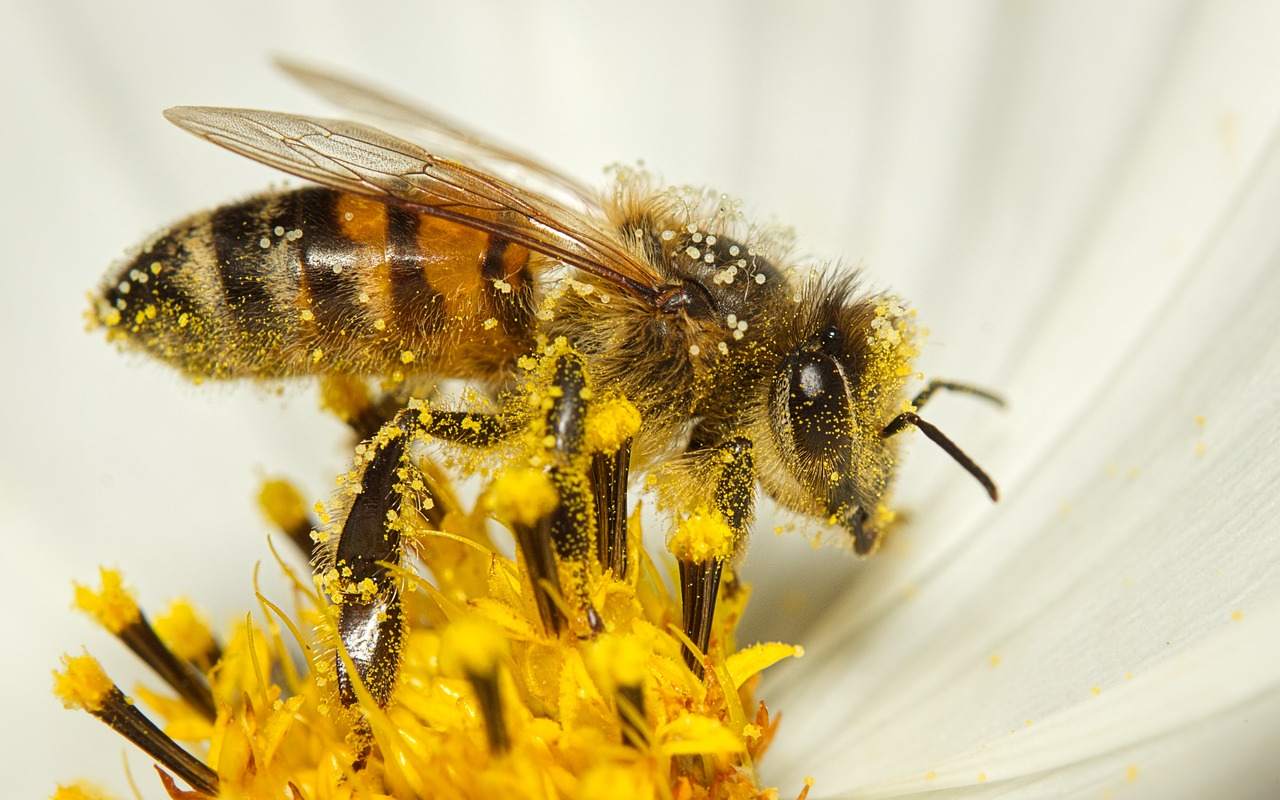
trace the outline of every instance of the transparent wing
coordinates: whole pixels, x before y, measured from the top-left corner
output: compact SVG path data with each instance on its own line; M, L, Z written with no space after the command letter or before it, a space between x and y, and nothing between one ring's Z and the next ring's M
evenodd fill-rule
M359 116L408 128L412 132L427 135L429 145L443 155L463 161L472 161L483 167L499 168L510 166L547 184L548 188L568 194L589 208L599 208L598 194L591 187L516 149L497 142L449 116L410 101L400 99L381 89L324 69L277 56L275 65L297 82L335 105Z
M424 213L494 234L614 283L618 287L650 300L656 299L664 280L647 264L628 253L611 234L588 217L556 201L456 161L437 157L416 145L364 124L247 109L203 107L175 107L164 112L171 122L218 145L291 174L338 189L399 202Z

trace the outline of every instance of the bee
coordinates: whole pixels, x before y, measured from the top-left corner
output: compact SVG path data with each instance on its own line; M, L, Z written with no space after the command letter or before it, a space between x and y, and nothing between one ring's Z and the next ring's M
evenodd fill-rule
M626 578L627 491L632 471L662 475L686 517L731 532L727 542L679 550L686 634L695 648L706 651L723 565L741 553L760 491L786 509L844 530L857 554L875 551L885 527L884 503L897 465L896 434L911 427L927 435L997 498L993 480L919 412L937 389L955 390L998 401L994 394L961 384L934 381L908 401L915 347L913 314L895 297L863 290L856 274L802 268L789 253L786 237L746 223L734 203L712 192L667 187L639 169L619 169L611 186L598 191L440 115L336 75L288 63L285 70L318 93L381 125L233 108L177 107L164 112L168 120L203 139L310 182L303 188L272 191L189 217L149 240L107 279L95 302L97 319L117 338L200 380L318 377L328 380L381 379L390 386L457 378L484 386L497 401L496 411L438 409L390 391L379 413L364 414L356 427L368 440L359 485L325 564L342 569L340 636L362 678L383 703L394 681L400 613L388 564L401 558L400 534L386 521L401 503L393 488L408 459L407 426L474 448L498 446L535 415L544 454L534 462L550 480L555 500L512 515L517 538L530 568L554 591L565 591L557 561ZM539 594L544 625L556 633L580 610L588 630L600 625L585 592L579 595L576 611ZM537 362L546 390L534 413L520 399L521 365ZM618 433L592 437L593 421ZM525 486L516 501L537 495L536 486Z

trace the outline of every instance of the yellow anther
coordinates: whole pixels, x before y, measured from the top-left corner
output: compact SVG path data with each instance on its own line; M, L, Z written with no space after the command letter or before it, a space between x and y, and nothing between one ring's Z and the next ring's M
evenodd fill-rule
M214 649L214 641L212 633L206 622L187 599L176 599L171 603L166 612L155 620L153 626L164 643L178 656L189 661L198 661Z
M669 550L680 560L701 563L714 559L724 559L732 554L736 536L721 514L703 508L692 514L678 524L675 532L668 543Z
M556 508L559 503L559 496L553 483L543 471L532 468L517 468L505 471L494 480L486 499L487 508L501 520L521 525L533 525Z
M101 588L96 591L79 584L75 584L75 606L88 614L112 633L118 633L139 619L140 611L135 599L123 585L123 578L119 571L101 566L100 571Z
M63 671L54 671L54 691L66 708L85 710L91 713L99 711L115 686L96 659L87 654L79 656L66 655L62 656Z
M258 504L271 523L283 531L293 531L307 524L306 506L302 495L289 481L281 479L269 479L262 483L258 496Z
M439 657L440 668L444 674L455 677L491 676L508 653L508 642L501 630L491 623L476 615L469 615L450 624L445 630L441 639Z
M615 452L640 429L641 416L637 408L623 396L616 398L592 405L587 416L585 433L587 447L590 451L611 454Z

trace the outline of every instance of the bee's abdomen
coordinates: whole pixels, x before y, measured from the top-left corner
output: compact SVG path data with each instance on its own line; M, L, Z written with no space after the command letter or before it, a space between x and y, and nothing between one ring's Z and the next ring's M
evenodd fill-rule
M316 373L383 374L423 371L458 377L492 377L528 347L532 326L534 280L528 251L501 238L366 197L322 188L263 195L189 218L156 237L109 278L99 299L98 318L116 334L197 377L284 377Z

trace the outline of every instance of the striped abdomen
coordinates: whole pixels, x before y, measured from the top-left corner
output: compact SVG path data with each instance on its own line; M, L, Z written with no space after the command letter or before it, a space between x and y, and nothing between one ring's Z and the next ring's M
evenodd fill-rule
M189 218L159 235L109 278L99 300L98 319L135 344L197 377L282 377L322 373L371 374L426 372L453 377L492 378L531 346L534 281L528 250L494 236L359 195L317 187L262 195Z

